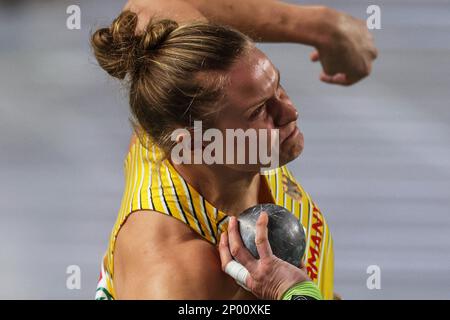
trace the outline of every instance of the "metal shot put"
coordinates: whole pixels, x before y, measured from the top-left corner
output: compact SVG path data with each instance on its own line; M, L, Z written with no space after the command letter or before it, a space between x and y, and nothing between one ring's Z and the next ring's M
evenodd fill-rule
M306 245L304 228L295 217L294 215L285 208L277 205L268 203L269 204L259 204L245 210L238 218L239 224L239 228L242 239L245 246L252 254L255 258L259 259L259 255L255 244L256 228L256 223L262 211L267 213L269 218L268 225L268 238L273 254L279 258L296 266L300 266L301 260L304 254Z

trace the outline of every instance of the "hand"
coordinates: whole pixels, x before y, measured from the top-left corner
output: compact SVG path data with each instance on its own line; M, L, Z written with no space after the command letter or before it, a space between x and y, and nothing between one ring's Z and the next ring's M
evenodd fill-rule
M228 231L221 234L219 249L223 272L227 264L234 259L241 264L248 270L249 274L246 279L245 284L255 296L261 299L279 300L285 291L295 284L301 282L310 280L307 275L304 264L302 262L300 268L296 267L289 263L284 261L273 255L268 238L268 231L267 227L268 221L268 213L262 212L256 223L256 234L255 241L260 259L255 259L243 244L238 228L237 217L230 217Z
M354 18L349 15L328 8L322 17L326 27L320 31L328 36L325 36L315 45L316 49L310 56L312 62L320 61L323 68L323 72L320 76L320 80L327 83L348 86L357 82L370 74L372 67L373 60L375 60L378 54L377 50L374 45L373 37L367 28L365 21Z

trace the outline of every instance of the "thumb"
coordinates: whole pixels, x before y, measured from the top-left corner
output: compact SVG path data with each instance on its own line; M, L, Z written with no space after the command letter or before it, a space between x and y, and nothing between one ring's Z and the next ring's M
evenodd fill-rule
M319 53L316 49L315 51L313 51L310 55L310 59L312 62L316 62L319 61L320 58Z
M305 258L304 256L301 260L300 265L300 269L304 270L306 272Z
M336 84L345 85L347 82L347 78L345 74L341 73L337 73L334 75L329 75L324 72L322 72L320 76L320 80L326 83L332 84Z

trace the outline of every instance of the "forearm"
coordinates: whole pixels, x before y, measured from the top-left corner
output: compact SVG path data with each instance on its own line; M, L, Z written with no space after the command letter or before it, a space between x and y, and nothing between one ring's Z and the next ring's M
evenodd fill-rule
M321 80L325 82L346 85L354 84L370 73L372 62L377 57L377 51L374 45L372 36L366 26L365 21L354 18L346 14L324 6L303 6L272 0L129 0L124 9L137 13L139 19L136 33L145 28L152 16L160 19L167 18L182 23L200 21L204 22L209 21L231 26L248 35L256 41L265 42L288 42L304 44L312 46L317 50L313 53L312 60L321 62L323 69Z
M331 9L321 6L307 6L291 4L280 1L268 0L184 0L186 2L190 3L210 21L222 24L227 24L251 36L255 41L270 42L286 42L301 43L309 45L317 45L322 39L328 31L326 16Z
M140 17L139 28L143 28L151 16L156 16L168 18L181 22L198 21L208 21L231 26L252 37L255 41L266 42L289 42L317 46L329 35L330 25L328 17L330 9L320 6L303 6L272 0L141 0L130 0L124 8L138 13Z

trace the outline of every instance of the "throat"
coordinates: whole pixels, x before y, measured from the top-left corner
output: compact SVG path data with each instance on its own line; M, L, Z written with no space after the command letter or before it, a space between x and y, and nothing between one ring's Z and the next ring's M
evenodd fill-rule
M230 216L237 216L246 209L255 205L262 203L275 203L266 178L258 172L257 173L229 171L223 171L223 166L222 168L211 166L187 166L182 164L174 166L187 182L212 205L219 210Z
M276 204L276 202L271 192L269 184L267 183L267 179L262 175L260 175L260 186L258 198L258 203L260 204L265 203L269 203Z
M265 177L259 174L255 178L254 182L247 190L235 195L234 194L235 198L231 198L229 197L221 199L215 199L211 202L214 206L230 216L238 216L245 210L249 208L258 204L267 203L275 203L274 199L271 193L270 188Z

